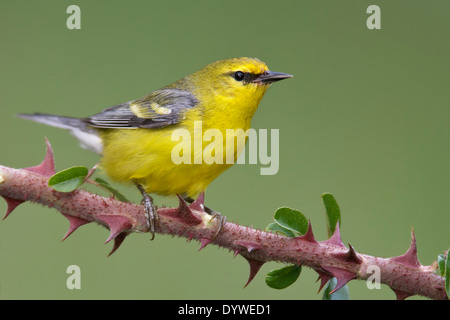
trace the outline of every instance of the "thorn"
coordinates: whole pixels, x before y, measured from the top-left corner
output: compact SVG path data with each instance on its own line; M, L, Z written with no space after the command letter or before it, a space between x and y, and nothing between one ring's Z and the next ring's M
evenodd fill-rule
M328 240L320 242L330 245L334 245L340 247L345 247L344 242L343 244L340 232L339 222L337 222L335 230L333 234Z
M212 240L208 238L205 238L201 237L200 239L199 237L199 242L200 240L201 245L198 251L200 251L210 243L212 242Z
M254 259L243 256L249 262L250 268L250 272L249 277L244 287L245 288L249 285L256 275L261 268L265 261L254 260Z
M312 229L311 223L309 220L308 224L308 228L307 232L303 235L298 237L293 238L295 239L305 241L312 243L318 243L314 236Z
M158 210L158 215L165 216L171 218L184 224L190 226L194 226L202 223L202 219L195 214L191 209L186 202L181 196L177 195L179 199L179 208L162 208Z
M179 205L178 210L183 214L190 214L191 212L191 211L188 204L187 203L181 196L177 194L177 196L179 200Z
M233 258L234 258L239 254L241 250L237 249L234 250Z
M195 234L191 233L189 233L186 240L188 243L194 238Z
M415 268L420 267L421 265L417 257L417 249L415 235L413 230L412 229L411 236L412 237L410 246L406 253L400 256L390 258L391 261L393 261Z
M318 282L319 278L321 282L320 285L319 289L317 293L319 293L329 280L333 278L332 276L327 273L320 270L313 269L318 273L319 276L317 280Z
M204 207L204 200L205 196L204 192L201 192L198 196L196 200L190 205L190 209L196 210L199 211L205 212Z
M62 215L68 219L70 224L68 230L64 236L61 241L63 241L69 236L76 230L81 226L90 222L88 220L73 216L65 214Z
M3 218L4 221L14 209L24 202L24 201L13 199L2 195L7 204L7 210Z
M348 262L353 262L357 264L361 264L363 261L354 248L349 244L348 243L349 249L349 250L347 253L347 257L346 257Z
M399 300L404 300L409 297L413 295L400 290L392 289L396 295L396 299Z
M356 275L352 272L344 269L333 267L323 267L323 269L331 274L337 279L337 283L336 286L330 293L331 294L337 291L350 281L356 278Z
M132 224L129 218L123 216L117 215L97 215L97 217L96 218L102 222L107 225L110 230L110 234L108 238L105 243L105 244L111 241L111 240L115 238L121 233L132 228Z
M126 237L130 233L126 232L122 232L114 238L114 243L113 247L111 251L108 255L108 257L112 255L120 246L123 242Z
M32 167L22 168L25 170L36 173L42 175L46 177L50 177L54 175L56 173L55 171L55 167L53 151L50 143L46 137L45 139L47 147L46 155L44 159L39 165Z
M188 225L196 225L200 224L202 220L195 215L190 208L187 203L181 196L177 194L177 196L179 199L179 206L177 210L180 217L182 217L183 222Z
M259 243L252 241L241 240L237 240L233 242L235 244L242 247L246 248L249 253L255 250L261 249L261 245Z
M360 256L356 253L355 249L349 244L349 248L347 252L341 253L336 253L332 255L334 256L340 260L346 262L350 262L358 264L361 264L363 261Z

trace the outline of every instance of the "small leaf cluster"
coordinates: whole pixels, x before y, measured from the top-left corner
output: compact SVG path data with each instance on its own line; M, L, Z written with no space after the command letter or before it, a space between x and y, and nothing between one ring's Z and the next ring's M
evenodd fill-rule
M100 178L96 178L94 182L88 180L89 174L90 173L88 168L81 166L76 166L63 170L55 174L49 178L48 182L48 186L51 187L57 191L65 193L69 193L74 191L80 187L84 182L89 182L98 186L106 190L107 191L118 200L124 202L129 202L127 198L104 180Z
M304 235L308 229L308 219L298 210L286 207L282 207L277 209L274 215L274 221L267 226L266 230L278 233L288 237L296 237ZM268 273L266 277L266 284L270 287L276 289L283 289L288 287L296 281L300 275L301 271L301 266L297 265L290 265L279 269L273 270ZM330 193L323 193L322 198L326 211L328 236L331 237L335 230L338 222L341 225L341 219L340 208L334 196ZM349 299L349 291L346 285L331 295L330 293L336 285L336 279L332 278L329 282L324 291L323 300L345 300Z

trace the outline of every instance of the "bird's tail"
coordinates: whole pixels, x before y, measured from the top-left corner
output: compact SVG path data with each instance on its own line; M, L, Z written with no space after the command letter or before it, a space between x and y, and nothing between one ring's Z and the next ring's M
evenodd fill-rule
M102 151L102 142L97 130L93 128L88 126L82 119L77 118L46 114L38 113L32 114L18 114L17 116L21 118L34 121L40 123L55 127L69 130L73 136L74 136L79 140L82 147L90 150L100 154Z
M35 113L33 114L18 114L17 116L24 119L31 120L36 122L45 124L51 126L71 130L77 128L83 130L86 126L82 120L77 118L67 117L60 116L40 113Z

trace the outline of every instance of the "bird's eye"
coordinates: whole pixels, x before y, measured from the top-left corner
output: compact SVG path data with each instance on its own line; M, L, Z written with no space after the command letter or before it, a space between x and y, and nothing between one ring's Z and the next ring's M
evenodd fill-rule
M244 72L240 71L238 71L234 73L233 76L235 80L241 82L239 81L243 81L245 76Z

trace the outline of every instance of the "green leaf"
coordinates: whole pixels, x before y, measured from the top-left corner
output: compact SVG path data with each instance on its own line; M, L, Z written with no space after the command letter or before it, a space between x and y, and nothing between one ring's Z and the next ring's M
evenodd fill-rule
M275 212L274 217L275 222L283 228L293 232L296 234L302 235L306 233L308 229L308 221L304 215L299 211L286 207L281 207Z
M448 298L450 299L450 248L447 252L447 256L445 262L445 275L444 273L445 279L445 289L447 297Z
M439 254L441 255L438 255L438 260L437 258L438 266L439 267L437 271L437 272L440 276L444 276L445 272L445 256L443 254Z
M332 278L328 283L324 291L323 295L322 300L350 300L349 290L347 285L345 285L337 291L331 294L330 293L335 287L337 283L337 279L336 278Z
M104 188L113 194L116 199L123 202L130 202L128 199L117 190L111 186L110 186L108 182L100 178L96 178L95 181L101 185Z
M340 209L334 196L330 193L323 193L322 197L326 210L328 226L328 235L330 238L333 234L335 230L337 223L341 224L341 222Z
M301 266L296 265L292 265L279 269L270 271L266 277L266 284L270 287L276 289L283 289L289 286L296 281L299 276L301 272Z
M267 231L273 231L277 233L280 233L288 237L295 237L296 235L296 234L289 230L285 228L284 228L277 223L275 222L271 222L266 228Z
M48 181L48 185L54 189L60 192L67 192L65 193L71 192L77 189L81 185L82 185L85 179L89 172L88 168L79 166L77 167L72 167L59 172L52 176Z

